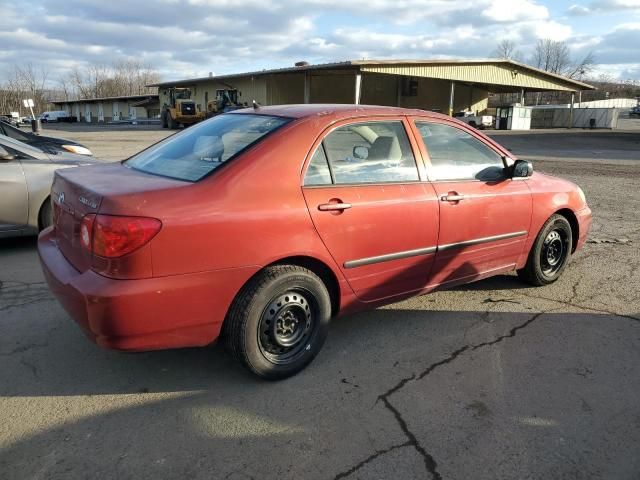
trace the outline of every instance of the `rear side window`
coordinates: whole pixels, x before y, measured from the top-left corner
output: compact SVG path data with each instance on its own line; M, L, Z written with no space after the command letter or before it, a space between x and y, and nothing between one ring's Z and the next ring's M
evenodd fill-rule
M161 142L127 160L124 165L148 173L189 181L197 181L250 146L261 140L264 136L288 123L290 119L279 117L250 114L221 115L192 127Z
M483 181L495 181L504 177L504 163L502 157L483 143L471 135L460 129L442 124L426 122L415 122L425 144L431 163L429 174L431 180L468 180L475 179Z
M323 145L321 143L316 150L308 166L304 181L304 185L307 186L330 185L332 182L331 174Z
M334 183L341 184L380 183L418 181L419 176L413 152L403 125L401 121L388 121L384 122L367 122L350 124L337 128L327 135L323 141L323 145L329 161Z

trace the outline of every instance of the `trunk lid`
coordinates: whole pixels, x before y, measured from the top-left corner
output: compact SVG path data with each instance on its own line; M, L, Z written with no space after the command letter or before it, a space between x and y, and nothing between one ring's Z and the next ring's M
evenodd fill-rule
M188 183L147 174L126 167L119 163L112 163L57 170L55 174L51 194L54 210L54 222L58 247L67 260L81 273L92 267L92 253L81 245L80 228L84 215L98 213L105 200L115 197L134 194L133 198L144 198L143 193L186 185ZM136 209L133 205L129 212L120 212L125 215L135 215ZM107 212L113 214L118 212Z

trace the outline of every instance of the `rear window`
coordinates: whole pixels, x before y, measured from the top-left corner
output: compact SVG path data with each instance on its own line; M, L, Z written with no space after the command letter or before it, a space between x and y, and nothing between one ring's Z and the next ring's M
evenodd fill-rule
M124 165L144 172L193 182L199 180L271 132L289 122L289 118L250 114L230 114L218 116L194 126L159 143L125 161Z

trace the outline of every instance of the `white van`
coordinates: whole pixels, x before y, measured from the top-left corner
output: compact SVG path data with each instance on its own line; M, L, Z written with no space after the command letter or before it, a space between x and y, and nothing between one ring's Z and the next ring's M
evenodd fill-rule
M65 119L69 117L68 113L65 111L49 111L41 113L40 117L41 122L45 123L50 122L56 122L62 119Z

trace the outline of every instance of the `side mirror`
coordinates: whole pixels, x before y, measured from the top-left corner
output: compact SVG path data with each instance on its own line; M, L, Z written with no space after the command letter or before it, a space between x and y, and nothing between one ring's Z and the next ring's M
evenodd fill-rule
M10 161L15 159L15 156L8 152L4 147L0 146L0 161Z
M368 148L364 146L356 146L354 147L353 148L353 157L357 159L367 159L369 154L369 148Z
M531 162L526 160L516 160L512 168L512 178L523 178L530 177L533 173L533 166Z

